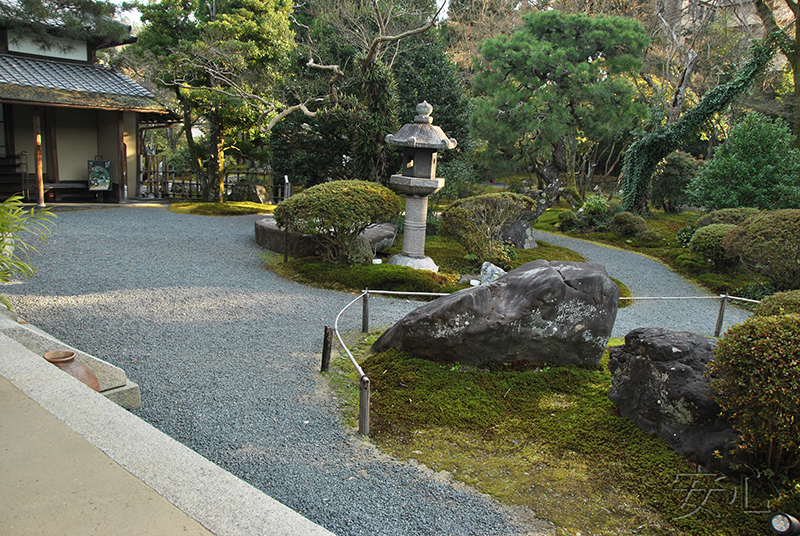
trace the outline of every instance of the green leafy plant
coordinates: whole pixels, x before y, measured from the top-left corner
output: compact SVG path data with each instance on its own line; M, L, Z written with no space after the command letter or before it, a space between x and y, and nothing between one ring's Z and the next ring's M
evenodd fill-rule
M274 211L275 220L279 227L290 232L311 235L324 249L327 261L348 264L357 264L365 261L369 253L365 251L358 237L370 224L390 221L400 212L401 204L397 195L386 187L371 182L347 180L321 184L310 188L278 205Z
M715 350L715 356L708 368L708 373L714 380L710 383L715 398L735 428L741 435L739 446L746 455L747 462L757 467L794 478L800 475L800 402L797 394L800 390L800 315L789 314L778 316L757 316L729 329Z
M753 312L753 316L771 316L785 314L800 314L800 290L795 290L791 291L779 292L764 298L755 308Z
M690 244L692 238L696 230L695 226L690 224L683 227L679 229L676 233L675 237L676 241L683 247L688 248Z
M726 142L716 150L710 162L702 168L689 185L688 194L694 204L712 209L744 207L754 207L762 209L800 208L800 150L793 147L794 137L789 129L780 119L772 120L758 113L749 113L732 130Z
M696 230L690 242L689 248L693 252L701 256L713 264L716 270L724 271L732 266L732 262L726 255L726 251L723 245L724 240L728 233L734 229L736 225L726 224L712 224Z
M724 241L724 247L728 255L738 258L750 272L768 278L777 290L791 290L800 288L800 209L786 209L762 213L752 217L731 231Z
M502 244L501 236L503 228L513 222L522 218L533 209L535 202L527 196L506 192L500 192L476 196L456 201L442 212L440 232L443 236L453 237L465 246L467 251L488 260Z
M47 209L37 211L32 207L28 212L23 205L22 196L12 196L0 204L0 282L7 282L17 275L28 277L32 276L36 271L34 267L27 262L27 254L36 250L34 246L22 238L25 234L32 235L45 241L49 232L48 226L56 216ZM25 253L25 259L21 258L20 253Z

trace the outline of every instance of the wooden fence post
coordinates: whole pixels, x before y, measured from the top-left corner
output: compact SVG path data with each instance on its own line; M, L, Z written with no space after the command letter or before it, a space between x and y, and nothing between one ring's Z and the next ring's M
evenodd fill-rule
M362 333L369 333L369 290L365 289L362 300Z
M370 420L369 410L370 400L370 381L367 376L363 376L360 380L359 416L359 433L365 436L369 436Z
M331 351L333 336L333 329L329 326L325 326L324 331L323 349L322 354L321 372L328 372L331 356Z
M714 334L714 337L719 337L722 329L723 324L724 316L728 296L729 295L725 294L721 296L721 300L719 312Z

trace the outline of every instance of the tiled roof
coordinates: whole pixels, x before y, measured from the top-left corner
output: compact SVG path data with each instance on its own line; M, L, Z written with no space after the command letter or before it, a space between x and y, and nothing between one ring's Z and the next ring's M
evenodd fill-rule
M153 94L129 78L120 73L98 65L77 64L0 54L0 83L39 88L129 96L133 97L154 98Z

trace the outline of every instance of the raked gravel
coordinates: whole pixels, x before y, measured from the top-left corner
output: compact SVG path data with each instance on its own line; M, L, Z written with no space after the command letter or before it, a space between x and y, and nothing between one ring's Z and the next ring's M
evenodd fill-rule
M29 280L4 285L2 293L11 296L20 316L68 344L123 368L141 386L143 406L136 414L179 441L337 535L509 535L548 532L546 524L526 523L523 529L498 502L451 482L434 472L386 457L341 424L336 401L319 374L323 329L355 295L305 287L278 277L264 268L254 238L254 222L263 216L215 217L176 215L158 205L60 211L49 238L30 259L39 272ZM624 281L637 296L687 296L707 294L656 262L638 255L552 235L537 234L538 238L577 250L592 262L605 264L610 275ZM714 328L719 303L709 300L640 302L619 312L613 335L622 336L636 326L657 326L710 334ZM371 302L371 326L390 325L418 305L404 299L375 297ZM361 328L358 303L342 316L340 328L346 331ZM747 314L729 306L726 321L739 323Z
M360 535L501 535L538 534L529 522L523 527L497 501L449 481L440 474L386 457L341 424L336 401L319 374L323 329L355 295L304 287L278 277L263 267L254 235L254 222L261 216L211 217L176 215L160 206L59 211L51 237L31 258L39 273L29 280L5 285L1 292L11 297L20 316L66 343L119 366L141 387L143 404L137 415L207 458L339 536ZM371 325L390 325L418 305L405 300L375 297L370 301ZM359 329L361 308L356 304L339 322L344 330Z

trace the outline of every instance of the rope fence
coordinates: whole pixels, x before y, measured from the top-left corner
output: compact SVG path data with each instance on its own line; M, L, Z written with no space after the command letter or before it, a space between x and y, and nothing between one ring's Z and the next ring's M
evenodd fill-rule
M447 293L411 292L375 290L365 289L362 293L350 302L340 311L335 320L333 328L326 325L323 346L321 372L327 372L329 368L333 334L335 334L340 344L347 354L359 377L359 409L358 430L360 435L369 436L370 381L344 342L338 329L338 323L341 316L348 308L358 301L362 299L362 333L369 333L369 298L370 294L436 297L447 296ZM714 337L719 337L724 323L724 317L726 306L729 300L739 301L756 304L761 301L723 294L719 295L679 297L620 297L620 301L625 300L691 300L720 299L720 305L715 329Z

